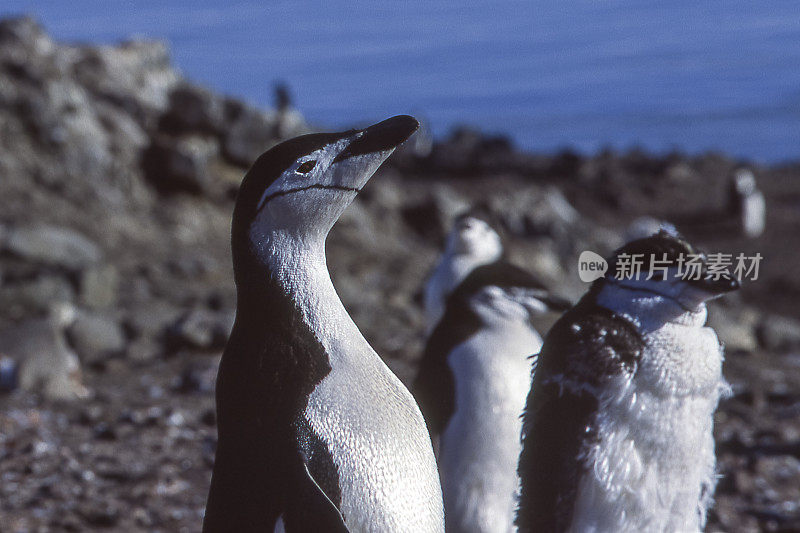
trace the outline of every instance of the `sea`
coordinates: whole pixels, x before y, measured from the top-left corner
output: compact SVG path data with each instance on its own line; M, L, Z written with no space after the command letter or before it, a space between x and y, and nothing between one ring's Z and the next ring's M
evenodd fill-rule
M337 0L244 1L2 0L0 16L25 13L36 17L57 40L111 44L134 37L167 40L175 64L186 76L203 85L261 106L272 105L274 84L287 83L297 107L311 122L330 129L372 122L394 114L411 113L425 121L435 136L444 136L461 124L508 137L519 147L536 151L571 150L589 153L605 148L628 149L636 147L659 153L677 150L690 154L713 149L740 158L768 164L800 159L800 3L796 0L745 1L741 0L497 0L484 2L441 0L374 0L366 3Z

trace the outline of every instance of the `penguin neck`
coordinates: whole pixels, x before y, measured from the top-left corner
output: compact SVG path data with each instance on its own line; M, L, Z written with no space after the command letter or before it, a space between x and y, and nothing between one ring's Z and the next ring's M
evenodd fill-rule
M597 305L615 312L634 324L641 334L645 334L656 330L669 323L692 327L701 327L706 323L707 309L703 302L695 310L688 310L672 299L650 293L624 289L611 285L607 285L597 294L596 301Z
M258 237L259 261L264 271L259 277L264 284L275 284L292 301L302 320L325 348L331 365L335 367L336 361L342 357L359 357L373 352L346 310L336 291L328 271L325 250L327 232L299 235L281 231L274 231ZM249 306L270 306L268 298L254 303L253 298L264 298L260 291L249 292L249 287L239 292L240 301L249 302Z
M491 261L485 258L480 257L470 253L451 252L447 258L440 263L439 272L446 286L444 288L448 294L456 288L467 276L471 271L478 267Z

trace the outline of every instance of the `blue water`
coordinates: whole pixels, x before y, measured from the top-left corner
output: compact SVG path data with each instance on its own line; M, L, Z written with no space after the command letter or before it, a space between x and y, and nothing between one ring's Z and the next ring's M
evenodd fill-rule
M336 128L400 113L415 113L428 121L436 134L444 134L455 124L464 123L511 136L519 146L540 151L564 147L590 152L606 146L626 148L636 145L659 151L677 148L690 153L712 148L764 162L800 158L800 4L795 0L744 1L740 0L597 0L456 2L431 0L378 0L362 3L301 0L261 2L195 0L171 2L107 0L45 1L3 0L0 13L32 13L59 39L112 43L135 35L167 39L176 64L189 78L260 105L270 105L272 81L280 79L291 84L299 108L312 122Z

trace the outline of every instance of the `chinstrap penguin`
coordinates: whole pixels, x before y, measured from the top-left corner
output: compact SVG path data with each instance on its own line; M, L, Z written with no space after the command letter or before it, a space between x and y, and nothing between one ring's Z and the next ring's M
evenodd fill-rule
M412 396L364 339L337 296L326 266L325 243L329 230L383 161L418 128L414 118L400 115L363 130L301 136L274 147L258 158L243 180L232 216L232 251L237 294L237 316L217 377L218 446L204 524L204 532L295 531L359 531L438 532L443 530L441 491L431 444L424 420Z
M444 314L447 297L476 267L500 260L503 254L503 243L488 214L481 209L473 209L458 216L446 239L445 247L439 262L431 274L426 284L424 294L424 305L426 322L429 334Z
M445 313L428 340L413 389L434 440L438 440L438 458L445 508L446 531L451 532L512 532L518 492L517 464L521 448L522 411L530 386L530 356L541 348L541 338L531 322L531 317L553 309L562 311L570 307L567 302L549 295L542 284L528 272L504 261L477 267L448 298Z
M729 209L736 219L742 234L748 238L757 238L764 232L766 220L766 204L764 194L758 189L755 175L749 168L739 168L731 177L729 183Z
M716 485L713 416L721 396L729 389L721 372L723 352L715 332L706 326L706 301L738 288L738 282L730 277L712 275L702 260L698 276L679 276L680 259L696 252L678 235L663 230L653 236L628 243L614 253L605 278L597 279L584 297L554 325L546 337L536 365L532 389L526 404L519 470L522 486L517 522L522 532L639 532L643 531L696 532L703 529ZM642 274L637 277L615 276L626 254L643 254Z

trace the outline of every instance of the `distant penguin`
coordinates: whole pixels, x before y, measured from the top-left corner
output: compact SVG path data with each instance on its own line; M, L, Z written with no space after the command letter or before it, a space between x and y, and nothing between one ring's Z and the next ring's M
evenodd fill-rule
M648 237L658 232L663 229L674 234L677 231L674 225L666 221L647 216L643 216L635 219L627 226L623 236L624 242L628 242Z
M541 284L528 272L505 262L498 262L475 268L450 296L443 316L428 340L414 386L414 391L434 439L439 439L438 458L445 508L446 530L450 532L512 532L518 487L517 465L520 452L521 418L526 396L530 388L530 356L539 352L542 339L531 323L531 317L553 308L564 310L570 306L564 301L550 296Z
M532 388L526 403L522 453L520 459L521 494L517 522L521 532L697 532L703 530L716 483L713 420L720 396L729 390L721 371L723 352L715 332L706 325L706 301L738 288L738 282L730 277L712 275L702 260L688 278L677 275L681 255L686 259L695 252L687 242L675 234L663 230L653 236L628 243L614 253L606 277L596 280L585 296L555 324L546 337L536 365ZM635 253L644 256L643 275L630 277L621 273L621 265Z
M758 189L755 176L752 171L746 168L740 168L732 175L729 185L729 203L732 214L737 217L742 234L750 239L758 237L764 232L766 215L766 203L763 193Z
M441 491L429 435L413 397L362 336L337 295L326 267L325 243L329 230L383 161L418 128L416 119L400 115L359 131L307 135L289 140L262 154L242 181L233 216L232 251L238 299L235 323L220 364L216 390L219 439L204 524L204 532L299 531L321 532L346 531L439 532L443 530Z
M79 358L69 346L66 337L66 330L75 322L76 310L70 303L63 302L52 303L47 317L28 320L10 329L0 332L0 390L8 392L18 387L24 390L40 393L47 399L61 401L87 399L92 393L84 385Z
M503 244L500 236L490 220L489 214L481 209L473 209L457 217L445 243L445 248L438 264L427 281L424 294L424 306L428 333L438 323L444 311L446 298L476 267L497 261L503 255Z
M289 86L284 82L277 82L274 86L275 123L273 131L274 136L278 139L284 139L288 137L302 133L306 130L304 120L302 116L293 105L291 93Z

